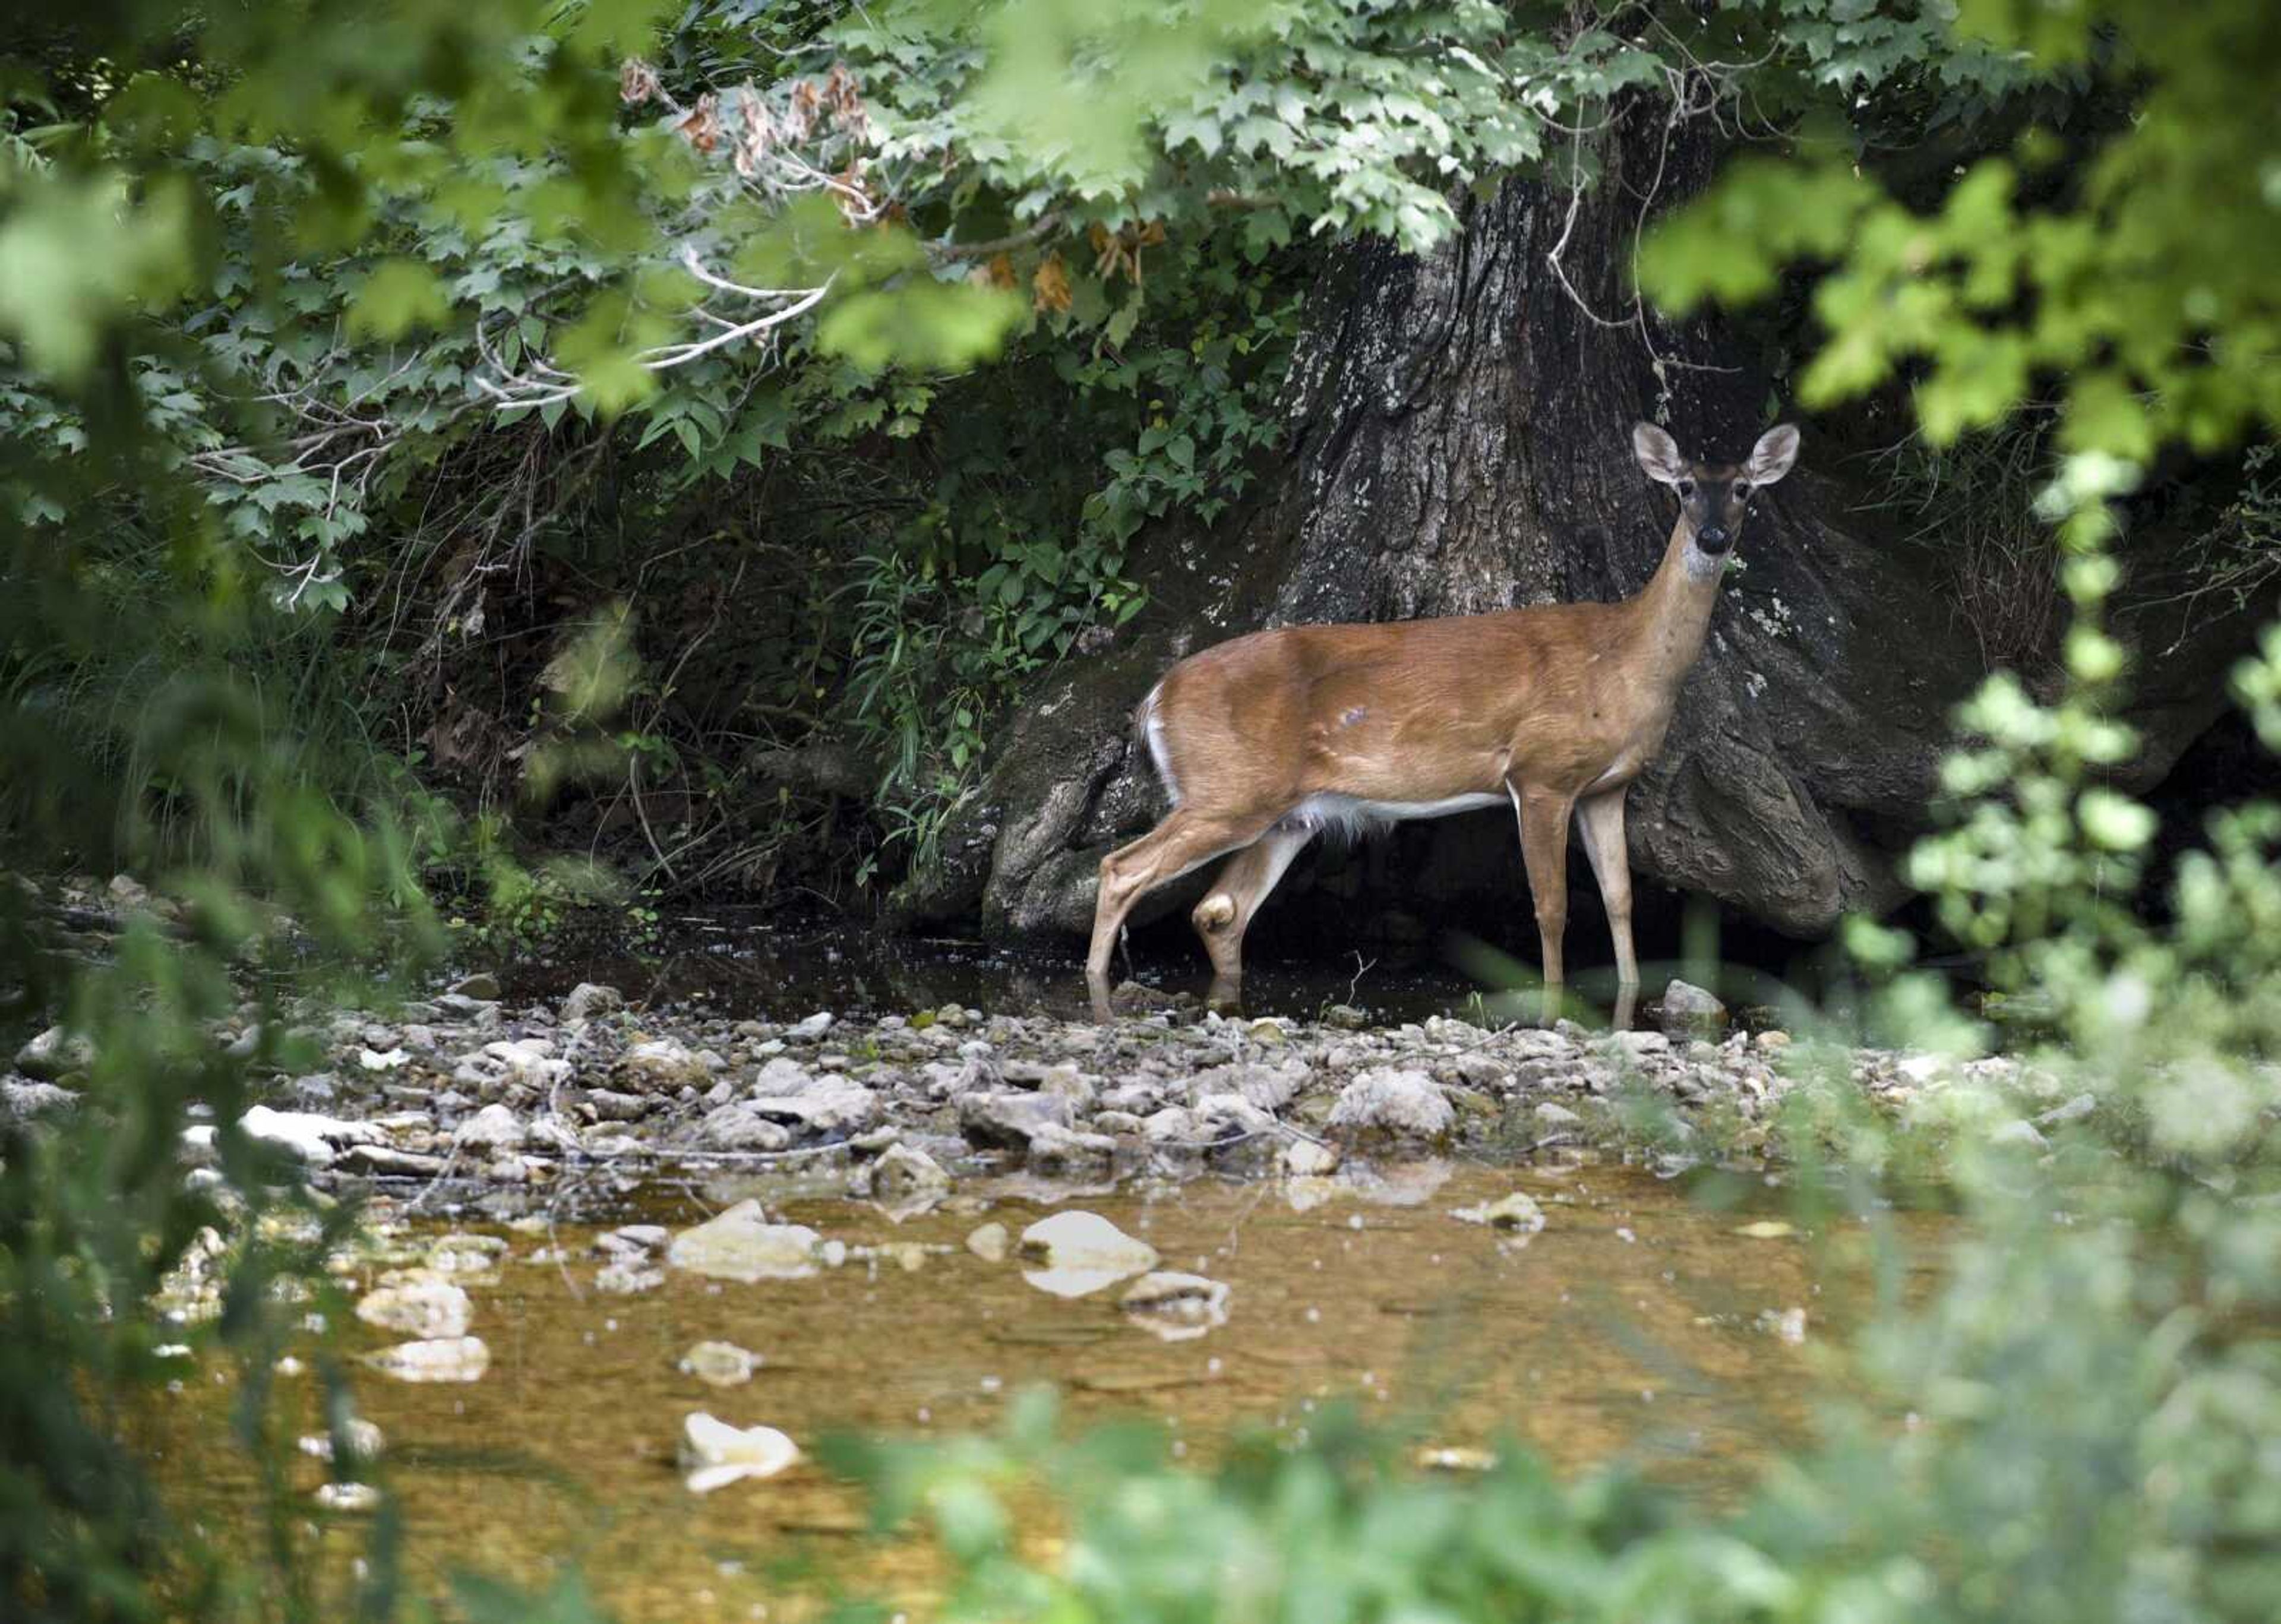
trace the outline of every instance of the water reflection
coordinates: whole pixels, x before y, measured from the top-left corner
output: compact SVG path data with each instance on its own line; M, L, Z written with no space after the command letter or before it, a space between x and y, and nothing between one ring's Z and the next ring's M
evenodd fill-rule
M1048 1186L963 1187L898 1226L864 1202L798 1198L726 1226L771 1248L802 1226L823 1264L802 1278L729 1278L671 1266L662 1285L632 1298L592 1290L620 1226L513 1233L491 1273L462 1276L491 1365L472 1384L362 1383L359 1406L388 1439L386 1481L407 1516L410 1566L422 1586L466 1564L543 1583L555 1563L579 1561L606 1604L630 1623L799 1616L821 1579L785 1580L778 1565L798 1558L890 1590L924 1586L919 1554L845 1544L865 1523L861 1498L815 1460L816 1445L834 1430L938 1435L993 1426L1009 1394L1038 1380L1062 1386L1081 1421L1139 1411L1159 1418L1199 1459L1240 1423L1298 1435L1324 1401L1341 1395L1454 1461L1477 1459L1508 1434L1572 1469L1628 1455L1704 1493L1733 1494L1764 1454L1801 1435L1810 1350L1849 1314L1844 1282L1817 1273L1806 1237L1689 1204L1676 1187L1623 1168L1499 1170L1434 1161L1342 1169L1339 1176L1247 1184L1206 1182L1069 1197ZM1017 1236L1081 1207L1156 1261L1115 1289L1072 1298L1038 1290ZM775 1428L800 1458L762 1434L748 1453L775 1474L744 1473L695 1497L683 1481L692 1414L737 1435ZM179 1424L222 1435L231 1395L204 1380L187 1384ZM1458 1209L1491 1212L1517 1192L1534 1202L1543 1229L1457 1221ZM684 1236L713 1215L679 1195L639 1215ZM235 1458L177 1445L174 1459ZM724 1442L714 1467L745 1459Z

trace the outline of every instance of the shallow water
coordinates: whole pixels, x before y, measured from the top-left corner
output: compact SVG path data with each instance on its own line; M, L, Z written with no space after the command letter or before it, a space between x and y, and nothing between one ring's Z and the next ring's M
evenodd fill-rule
M630 1297L596 1293L592 1227L509 1234L512 1252L494 1278L468 1283L491 1365L475 1384L420 1386L361 1375L360 1405L388 1438L386 1480L409 1519L408 1566L422 1589L464 1566L540 1584L557 1563L580 1563L604 1603L627 1621L778 1619L809 1612L827 1584L923 1594L926 1567L917 1551L862 1544L862 1498L808 1458L783 1476L692 1496L675 1468L676 1441L690 1411L784 1429L806 1450L831 1430L927 1436L989 1427L1022 1384L1055 1382L1078 1421L1140 1412L1162 1419L1195 1458L1244 1422L1301 1431L1324 1400L1343 1396L1434 1445L1488 1445L1509 1433L1571 1471L1628 1458L1694 1491L1724 1497L1744 1487L1759 1460L1802 1435L1813 1349L1849 1319L1844 1279L1804 1236L1737 1233L1778 1206L1778 1194L1744 1186L1744 1208L1715 1212L1644 1173L1613 1166L1504 1171L1436 1162L1346 1171L1337 1181L1168 1186L1069 1198L1155 1246L1165 1269L1195 1271L1233 1288L1228 1323L1192 1342L1161 1342L1120 1313L1121 1286L1069 1300L1033 1288L1017 1261L985 1262L963 1242L985 1221L1019 1230L1049 1210L1042 1192L1015 1183L963 1185L946 1206L897 1225L875 1206L837 1199L769 1201L770 1212L854 1247L911 1243L942 1250L852 1261L805 1280L738 1284L671 1271L661 1288ZM1452 1220L1450 1211L1518 1187L1543 1203L1545 1230L1523 1238ZM711 1388L677 1367L692 1343L738 1343L765 1361L748 1384ZM648 1197L639 1217L678 1227L700 1221L740 1195L726 1182ZM220 1426L228 1394L194 1383L185 1425ZM1760 1320L1802 1308L1806 1338L1798 1346ZM396 1340L359 1323L347 1334L357 1348ZM561 1264L530 1261L542 1247L570 1254Z
M724 907L673 916L649 952L558 950L507 968L502 975L511 999L556 998L584 979L614 985L638 1003L691 1002L723 1016L793 1018L822 1008L845 1015L905 1014L952 1002L999 1013L1088 1018L1082 960L1074 954L982 941L901 937L853 929L787 931L770 926L753 911ZM1472 973L1438 950L1360 953L1312 959L1254 955L1247 966L1242 1001L1247 1012L1314 1017L1334 1004L1353 1006L1379 1025L1432 1017L1535 1020L1541 1010L1536 996L1511 991L1531 976L1530 968L1454 937L1443 947L1482 972ZM1158 931L1116 966L1169 996L1201 999L1210 985L1209 963L1184 928L1178 934ZM1733 964L1687 967L1686 975L1736 1004L1791 1002L1784 985L1759 970ZM1613 1000L1612 971L1588 971L1577 975L1569 1014L1595 1024ZM1643 972L1651 994L1680 968L1649 964Z

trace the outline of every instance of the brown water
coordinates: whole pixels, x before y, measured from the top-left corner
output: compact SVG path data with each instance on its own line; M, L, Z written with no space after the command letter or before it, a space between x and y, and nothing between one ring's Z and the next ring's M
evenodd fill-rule
M776 1426L808 1449L828 1430L934 1436L990 1427L1019 1387L1043 1380L1063 1388L1075 1423L1139 1411L1163 1419L1193 1459L1244 1422L1302 1434L1324 1401L1347 1396L1425 1443L1481 1446L1516 1436L1567 1470L1630 1458L1699 1493L1732 1495L1771 1451L1801 1438L1815 1350L1849 1319L1843 1271L1805 1236L1739 1233L1775 1207L1713 1212L1649 1176L1620 1167L1504 1171L1427 1162L1318 1186L1202 1182L1067 1199L1153 1244L1166 1268L1203 1273L1233 1288L1229 1322L1196 1340L1167 1343L1129 1321L1116 1306L1122 1287L1066 1300L1032 1288L1017 1262L987 1263L963 1243L985 1221L1018 1231L1052 1209L1022 1186L963 1186L950 1205L898 1225L871 1205L830 1199L770 1201L770 1211L853 1247L941 1248L855 1259L804 1280L741 1285L670 1271L663 1287L633 1296L597 1294L589 1228L517 1233L498 1274L468 1285L491 1365L475 1384L419 1386L365 1375L360 1406L387 1436L387 1481L408 1515L412 1576L425 1589L461 1566L541 1584L558 1563L582 1565L603 1602L628 1621L780 1619L808 1612L826 1581L907 1594L924 1585L920 1552L862 1544L861 1496L808 1458L783 1476L692 1495L674 1465L684 1418L702 1410L736 1426ZM1527 1239L1453 1220L1450 1211L1518 1187L1543 1203L1547 1227ZM748 1384L711 1388L677 1368L692 1343L735 1342L765 1360ZM657 1198L643 1216L677 1226L699 1221L740 1193L719 1185ZM1802 1346L1759 1320L1804 1309ZM189 1419L218 1419L228 1396L209 1388ZM357 1324L357 1346L395 1340ZM569 1252L562 1263L530 1261L542 1247Z

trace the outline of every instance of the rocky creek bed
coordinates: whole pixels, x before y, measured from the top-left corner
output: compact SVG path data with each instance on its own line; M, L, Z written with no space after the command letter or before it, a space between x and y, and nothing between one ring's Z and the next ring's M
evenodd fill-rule
M1666 995L1667 1031L1593 1032L1574 1025L1490 1028L1444 1017L1376 1030L1336 1008L1324 1022L1162 1010L1105 1025L956 1006L873 1017L724 1018L692 1007L632 1009L614 987L583 983L561 1001L509 1005L480 977L379 1016L338 1012L298 1028L321 1049L323 1064L274 1079L240 1125L301 1163L321 1186L429 1187L505 1218L572 1187L597 1198L669 1167L778 1169L896 1205L941 1195L956 1178L1020 1168L1044 1179L1097 1182L1147 1174L1330 1177L1350 1155L1450 1151L1504 1161L1652 1140L1666 1162L1761 1149L1767 1122L1805 1064L1839 1068L1867 1098L1899 1110L1959 1080L2033 1083L2004 1058L1953 1066L1930 1056L1867 1049L1805 1055L1781 1029L1714 1034L1724 1011L1682 983ZM72 1108L84 1048L57 1027L26 1043L0 1086L0 1107L18 1116ZM185 1156L210 1160L215 1126L190 1129ZM216 1041L252 1048L252 1027L220 1028Z
M956 1006L862 1017L811 1010L787 1018L727 1017L694 1004L634 1008L615 987L586 982L559 1000L508 1003L486 974L388 1012L305 1012L295 1031L321 1063L273 1078L240 1126L298 1162L319 1185L409 1192L505 1218L575 1194L592 1204L669 1169L769 1171L894 1206L926 1203L966 1177L1019 1170L1046 1179L1108 1184L1138 1176L1334 1177L1345 1158L1445 1152L1504 1163L1598 1148L1651 1149L1666 1168L1762 1149L1768 1119L1808 1067L1847 1077L1865 1098L1902 1110L1961 1081L1994 1085L2019 1105L1996 1131L2033 1139L2037 1115L2065 1114L2008 1058L1954 1064L1929 1055L1798 1044L1782 1029L1723 1032L1727 1013L1709 994L1674 982L1659 1001L1665 1030L1596 1032L1576 1025L1489 1027L1444 1017L1373 1029L1359 1011L1334 1006L1321 1021L1160 1009L1105 1024ZM74 1108L85 1045L56 1027L26 1042L0 1086L0 1110L19 1117ZM213 1038L251 1053L258 1040L251 1007ZM212 1161L215 1125L189 1130L186 1158Z

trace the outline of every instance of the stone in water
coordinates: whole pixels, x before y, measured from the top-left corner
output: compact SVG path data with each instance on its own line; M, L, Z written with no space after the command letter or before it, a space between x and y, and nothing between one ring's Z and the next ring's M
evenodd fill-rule
M408 1342L367 1355L367 1362L387 1375L409 1382L470 1382L479 1380L488 1367L488 1348L478 1337L470 1336Z
M708 1340L693 1345L680 1361L680 1370L711 1386L723 1387L739 1385L750 1380L762 1357L733 1344Z
M669 1249L668 1262L674 1267L712 1277L750 1283L764 1280L796 1280L815 1274L822 1236L807 1226L769 1223L758 1201L749 1199L736 1204L706 1223L676 1235Z
M1150 1272L1133 1283L1122 1296L1121 1308L1136 1324L1167 1342L1193 1340L1227 1322L1230 1289L1226 1284L1188 1272Z
M738 1429L705 1412L693 1412L685 1418L680 1455L686 1488L700 1495L746 1478L769 1478L781 1473L799 1459L800 1450L784 1432L765 1426Z

